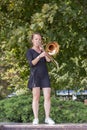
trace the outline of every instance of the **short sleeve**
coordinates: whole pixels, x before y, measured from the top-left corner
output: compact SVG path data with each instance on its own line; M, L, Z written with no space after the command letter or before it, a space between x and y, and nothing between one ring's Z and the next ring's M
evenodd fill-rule
M29 49L26 54L26 57L28 61L30 66L33 66L32 62L33 58L33 55L31 50Z

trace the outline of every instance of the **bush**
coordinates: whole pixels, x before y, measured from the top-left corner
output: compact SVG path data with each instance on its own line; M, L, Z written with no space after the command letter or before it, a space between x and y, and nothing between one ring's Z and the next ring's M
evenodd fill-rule
M27 122L31 121L32 117L32 113L33 115L31 107L32 97L31 97L27 95L24 96L23 94L22 96L18 96L17 98L17 96L3 100L0 102L0 121L7 121L20 122L24 122L29 121Z
M33 118L32 105L32 96L30 95L20 95L22 96L17 96L10 98L5 99L0 101L0 119L1 123L2 121L5 122L3 121L12 122L32 122ZM56 97L52 97L51 100L52 101L51 106L52 104L50 116L57 122L55 123L80 123L87 122L87 106L82 103L83 102L71 101L61 101ZM39 115L40 123L43 123L44 121L44 115L45 117L43 103L44 99L43 101L43 96L41 96L40 101Z

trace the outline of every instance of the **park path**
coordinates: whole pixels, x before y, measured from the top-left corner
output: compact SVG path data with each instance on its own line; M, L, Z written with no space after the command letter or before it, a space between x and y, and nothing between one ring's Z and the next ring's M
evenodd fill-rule
M87 130L87 123L79 124L71 124L73 123L66 124L62 124L48 125L45 124L33 125L29 123L0 123L0 130Z

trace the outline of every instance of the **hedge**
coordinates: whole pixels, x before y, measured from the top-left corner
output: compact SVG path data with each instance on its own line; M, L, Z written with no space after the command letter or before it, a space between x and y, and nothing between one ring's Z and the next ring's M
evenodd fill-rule
M7 98L3 100L0 101L0 122L22 122L27 123L32 122L33 118L32 105L32 96L27 94L28 95L14 96L16 97ZM83 102L73 101L67 101L59 100L59 98L57 97L52 96L51 99L51 111L50 116L54 119L56 123L87 123L87 107ZM44 123L44 120L45 116L43 104L44 100L42 95L41 94L40 100L39 113L39 117L40 123Z

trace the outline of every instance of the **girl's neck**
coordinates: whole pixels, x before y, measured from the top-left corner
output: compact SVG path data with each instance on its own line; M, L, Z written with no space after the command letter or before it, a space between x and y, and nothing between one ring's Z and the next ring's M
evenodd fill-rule
M34 46L31 48L40 53L41 51L39 47Z

